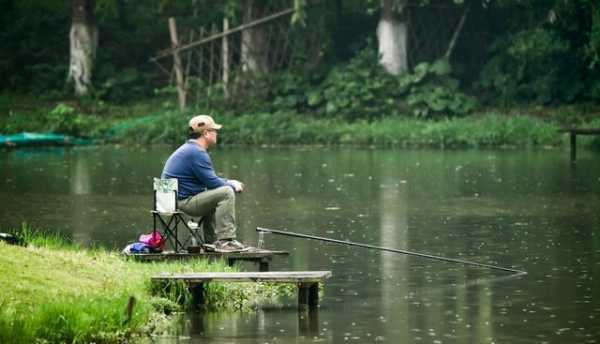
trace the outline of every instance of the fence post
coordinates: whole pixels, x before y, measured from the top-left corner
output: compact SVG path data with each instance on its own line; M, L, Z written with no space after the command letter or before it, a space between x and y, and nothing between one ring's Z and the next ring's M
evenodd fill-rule
M179 51L176 50L179 46L177 35L176 23L175 18L171 17L169 19L169 27L170 35L173 51L174 67L176 76L176 80L179 102L180 110L184 110L186 106L186 93L181 60L179 55Z

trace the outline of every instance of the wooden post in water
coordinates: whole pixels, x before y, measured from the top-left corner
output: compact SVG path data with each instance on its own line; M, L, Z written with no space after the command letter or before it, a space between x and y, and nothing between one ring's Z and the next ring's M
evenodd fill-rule
M178 49L179 45L177 34L176 23L175 18L171 17L169 19L169 27L170 35L173 51L174 67L176 76L176 80L180 110L184 110L186 106L186 94L184 78L183 73L183 69Z
M197 310L201 309L204 304L204 283L200 283L190 287L190 294L191 292L193 308Z
M575 163L576 159L577 149L576 140L576 136L577 136L576 132L572 130L570 133L570 144L571 148L570 155L571 163Z

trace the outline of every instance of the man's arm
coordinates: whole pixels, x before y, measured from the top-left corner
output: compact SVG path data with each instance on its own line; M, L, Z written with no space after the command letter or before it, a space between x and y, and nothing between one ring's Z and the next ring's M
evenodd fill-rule
M214 189L223 186L230 186L234 191L239 192L244 189L242 184L241 189L242 190L238 191L238 186L235 180L229 180L218 177L215 172L213 167L212 162L209 156L205 151L200 154L195 156L195 158L192 162L192 170L195 177L205 186L209 189Z

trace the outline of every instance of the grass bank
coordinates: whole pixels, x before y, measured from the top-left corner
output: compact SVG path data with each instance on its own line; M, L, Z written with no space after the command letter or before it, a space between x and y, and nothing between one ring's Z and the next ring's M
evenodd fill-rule
M505 146L522 147L556 147L568 144L567 135L559 133L557 129L568 126L589 127L600 127L600 111L594 107L576 106L565 106L557 108L543 108L495 109L487 110L464 117L457 117L433 121L404 116L385 117L371 121L360 120L350 121L339 118L322 118L294 112L275 112L241 113L213 112L209 109L191 109L183 113L174 109L172 100L151 99L145 102L118 105L88 100L81 101L67 100L38 100L25 96L5 96L0 96L0 134L10 134L24 131L43 132L52 132L95 139L99 142L134 143L180 143L186 136L186 119L197 113L212 113L218 121L225 124L219 139L224 143L245 144L314 144L337 145L370 145L390 147L501 147ZM581 137L578 143L582 146L600 146L600 137Z
M313 144L336 145L370 145L386 147L433 147L437 148L458 147L558 147L568 143L568 136L557 131L564 126L557 121L541 119L533 115L519 114L507 115L496 112L487 112L465 117L432 121L401 117L391 117L369 122L365 121L350 122L340 119L321 119L304 117L295 113L260 113L239 115L233 114L216 114L218 122L225 124L221 132L220 141L224 143L245 144ZM122 122L110 135L113 141L129 143L179 143L186 135L185 118L189 118L190 114L184 115L176 111L173 111ZM600 145L600 139L596 137L583 137L578 143L583 146ZM582 127L600 127L600 118L579 124Z
M151 275L161 272L177 272L232 271L223 262L209 263L205 260L193 260L185 262L140 263L124 259L119 253L98 249L82 249L59 238L46 235L29 235L27 247L8 245L0 241L0 291L0 343L31 343L38 342L61 343L111 343L136 342L152 336L167 334L171 331L169 314L183 310L191 298L181 287L168 295L155 294L149 282ZM262 295L275 298L286 291L253 284L216 284L209 286L206 296L209 303L218 308L245 308ZM126 307L131 296L136 300L131 317L127 316Z

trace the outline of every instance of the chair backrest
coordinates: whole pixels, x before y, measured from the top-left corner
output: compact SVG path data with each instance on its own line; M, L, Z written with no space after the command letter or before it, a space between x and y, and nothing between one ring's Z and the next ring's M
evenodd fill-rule
M177 211L177 199L178 181L174 178L166 179L154 178L154 207L156 211L163 213L171 213Z

